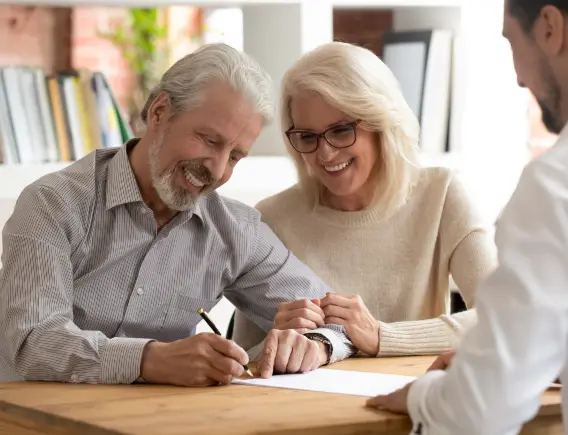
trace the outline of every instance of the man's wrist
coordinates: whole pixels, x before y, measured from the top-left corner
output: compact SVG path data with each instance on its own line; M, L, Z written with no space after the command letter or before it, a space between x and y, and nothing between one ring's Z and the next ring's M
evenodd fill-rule
M325 359L322 365L326 365L330 363L331 358L333 350L332 344L325 336L315 333L306 333L305 336L311 340L318 342L319 347L323 349L325 353Z
M317 344L320 349L320 350L323 355L322 365L328 365L330 361L331 357L330 346L331 345L317 341Z
M164 344L156 341L153 341L146 344L143 351L140 369L140 375L136 382L154 382L158 381L159 375L156 373L160 366L158 359L161 353L161 349Z

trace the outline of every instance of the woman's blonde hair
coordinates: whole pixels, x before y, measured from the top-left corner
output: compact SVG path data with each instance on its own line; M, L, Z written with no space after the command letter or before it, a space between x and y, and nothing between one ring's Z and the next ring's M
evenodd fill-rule
M367 49L355 45L339 42L332 42L320 46L304 55L288 70L283 79L281 90L281 126L287 148L297 168L300 186L311 200L316 200L321 187L309 174L301 154L294 150L284 133L293 125L290 110L292 98L302 91L315 92L328 103L355 120L361 120L361 127L377 133L378 158L376 171L378 179L377 199L387 208L397 207L405 201L415 181L418 165L419 123L404 98L398 82L390 70L377 56Z

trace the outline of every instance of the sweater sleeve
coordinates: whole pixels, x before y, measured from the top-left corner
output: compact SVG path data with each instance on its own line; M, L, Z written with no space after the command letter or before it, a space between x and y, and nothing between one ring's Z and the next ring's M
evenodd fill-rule
M463 334L476 323L477 318L475 308L452 315L444 315L431 319L390 323L379 322L380 346L379 356L414 355L424 355L439 354L456 348Z
M398 322L389 324L380 322L380 350L378 356L397 355L418 355L437 354L451 350L458 346L463 336L477 321L477 314L474 308L476 291L483 280L493 271L497 264L497 251L490 233L468 196L465 188L457 178L453 178L449 184L440 224L441 258L446 264L468 308L467 311L451 315L446 314L432 319Z
M458 178L454 178L449 185L441 223L440 236L441 248L443 259L449 264L449 271L455 282L468 308L475 306L476 293L480 285L497 266L497 249L491 233L488 229L491 225L484 221L476 208L469 198L465 188L461 183Z

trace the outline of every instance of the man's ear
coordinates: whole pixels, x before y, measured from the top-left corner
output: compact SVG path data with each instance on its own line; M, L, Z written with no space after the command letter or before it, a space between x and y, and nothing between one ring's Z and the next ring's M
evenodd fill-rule
M162 126L166 124L170 116L170 111L169 98L167 92L161 92L151 104L148 111L147 118L147 123L149 128L157 130Z
M542 8L539 18L534 30L537 42L541 49L549 56L559 56L566 47L566 16L556 7L549 5Z

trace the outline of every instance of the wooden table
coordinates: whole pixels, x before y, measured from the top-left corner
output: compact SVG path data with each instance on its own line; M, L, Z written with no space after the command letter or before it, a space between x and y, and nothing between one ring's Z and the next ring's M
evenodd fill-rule
M128 434L168 435L177 434L314 434L318 435L353 434L409 434L412 426L408 417L364 408L365 397L238 385L197 389L146 385L128 385L116 386L46 383L23 383L0 384L0 434L19 435L56 434L105 435ZM430 357L405 357L377 359L355 358L336 364L330 368L407 375L421 375L434 359ZM562 434L560 391L548 391L543 396L541 409L536 419L524 427L523 434Z

